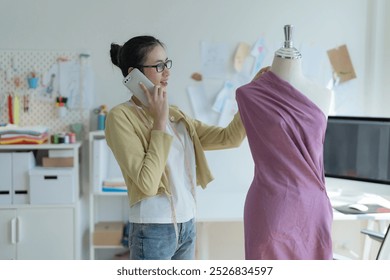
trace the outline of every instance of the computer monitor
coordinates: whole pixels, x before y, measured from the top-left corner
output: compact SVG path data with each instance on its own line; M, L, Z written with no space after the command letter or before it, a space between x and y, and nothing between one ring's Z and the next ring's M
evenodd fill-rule
M361 117L341 116L329 116L328 120L325 138L324 149L324 162L325 176L330 177L371 182L385 184L390 184L390 118Z

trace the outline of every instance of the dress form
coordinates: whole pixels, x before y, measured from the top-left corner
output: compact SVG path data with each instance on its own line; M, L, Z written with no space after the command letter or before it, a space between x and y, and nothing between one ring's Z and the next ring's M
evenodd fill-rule
M299 51L293 47L293 43L291 39L292 31L292 26L289 25L284 26L285 40L284 46L276 51L270 70L272 72L280 78L286 81L303 94L305 95L315 104L321 109L325 116L328 116L330 108L331 98L331 91L314 83L303 75L301 61L302 57Z

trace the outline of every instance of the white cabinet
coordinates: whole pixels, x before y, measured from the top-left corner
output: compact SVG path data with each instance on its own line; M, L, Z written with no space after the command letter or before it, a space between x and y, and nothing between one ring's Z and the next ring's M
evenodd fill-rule
M37 259L56 259L61 260L81 258L81 247L82 233L80 229L80 187L79 150L81 143L71 144L48 144L26 145L0 145L0 194L0 255L0 259L19 259L30 260ZM73 161L72 167L42 167L42 158L47 157L51 150L65 151L69 152ZM23 196L15 196L19 193Z
M16 259L16 242L17 234L16 230L17 224L16 226L17 221L15 217L15 210L0 210L0 249L1 247L0 254L0 259Z
M75 259L75 247L70 245L75 244L74 227L74 222L75 210L71 207L21 207L12 209L0 209L0 259L42 260L57 259L65 260L68 259Z
M107 157L97 155L98 151L96 151L97 147L101 147L105 140L104 131L94 131L89 133L89 163L90 193L89 197L90 207L89 223L90 233L89 239L90 259L113 259L117 253L121 253L127 249L120 245L94 245L94 237L95 227L98 222L113 222L122 221L124 224L128 219L129 205L127 196L127 192L102 192L102 181L105 179L103 174L107 174L107 170L102 170L102 161L107 160ZM112 167L113 163L109 163L108 169ZM99 142L98 146L95 142Z

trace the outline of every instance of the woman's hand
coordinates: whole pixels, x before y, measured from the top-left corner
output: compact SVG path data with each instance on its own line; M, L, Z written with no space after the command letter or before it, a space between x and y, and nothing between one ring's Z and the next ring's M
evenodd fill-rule
M153 92L151 94L144 84L139 84L147 97L149 104L148 108L154 120L153 129L165 131L166 125L168 118L169 111L168 106L167 94L165 90L160 86L155 86Z
M269 71L271 67L272 66L269 66L261 68L258 72L254 77L252 80L252 81L256 80L264 73Z

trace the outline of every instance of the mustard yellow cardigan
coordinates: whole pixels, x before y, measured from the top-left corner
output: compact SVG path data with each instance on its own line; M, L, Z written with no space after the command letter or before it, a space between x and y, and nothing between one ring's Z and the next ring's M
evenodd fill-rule
M131 206L145 198L163 193L170 195L170 188L166 164L173 136L165 132L151 129L153 120L147 110L141 110L137 113L137 108L128 102L124 102L111 109L107 115L105 133L107 144L111 149L121 169L128 191L129 200ZM171 122L183 121L194 145L196 165L196 183L204 188L213 178L207 163L204 150L213 150L237 147L241 144L246 135L239 113L236 114L230 124L225 128L210 126L189 117L173 105L169 107L169 118ZM141 118L138 113L142 113L145 119Z

